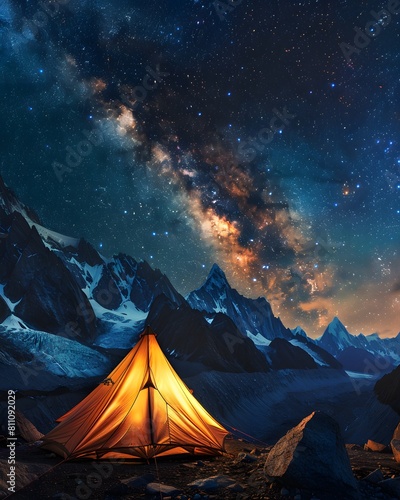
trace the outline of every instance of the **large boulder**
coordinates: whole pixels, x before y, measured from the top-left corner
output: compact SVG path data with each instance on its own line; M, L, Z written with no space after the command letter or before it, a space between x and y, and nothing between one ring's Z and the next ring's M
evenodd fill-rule
M349 459L339 426L333 418L321 412L313 412L281 438L271 450L267 458L264 471L269 480L277 481L285 486L309 490L319 495L323 494L325 498L334 498L353 499L358 498L357 484L352 472Z
M21 411L17 410L16 413L16 435L21 437L27 442L34 442L40 440L44 435L40 432L38 430L31 421L27 419Z
M396 462L400 463L400 439L393 439L390 444L394 457L394 458L396 461Z

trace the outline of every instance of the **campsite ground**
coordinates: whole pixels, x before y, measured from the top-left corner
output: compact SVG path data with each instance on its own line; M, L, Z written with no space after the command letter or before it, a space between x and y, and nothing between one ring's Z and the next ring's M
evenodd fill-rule
M172 486L181 491L181 498L194 499L268 499L295 498L308 499L313 497L302 490L284 491L280 485L267 483L263 474L264 463L270 447L258 447L254 452L254 445L240 440L227 439L228 454L222 457L198 459L160 459L155 463L138 463L130 462L118 463L85 461L60 463L60 459L42 450L35 445L22 445L17 448L17 483L28 485L9 498L19 500L50 499L141 499L160 498L160 494L152 496L146 493L145 485L134 490L120 482L126 479L152 473L154 481ZM355 476L360 479L380 467L386 477L400 476L400 465L395 462L391 454L368 452L357 446L350 446L348 450ZM226 475L233 479L244 488L237 487L232 490L226 489L212 492L193 488L187 485L195 480L218 475ZM370 499L376 498L387 499L393 498L364 483L361 498ZM3 448L0 452L2 478L0 487L4 487L7 450ZM252 451L255 456L252 462L238 460L238 453L244 452L248 453ZM43 475L33 482L33 475ZM318 496L322 500L329 496Z

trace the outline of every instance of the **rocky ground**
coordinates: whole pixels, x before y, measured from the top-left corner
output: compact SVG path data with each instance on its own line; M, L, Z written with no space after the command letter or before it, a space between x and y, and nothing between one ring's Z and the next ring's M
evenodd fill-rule
M231 499L293 499L297 500L318 499L344 499L343 493L336 497L334 492L319 494L308 491L287 488L281 484L267 482L264 473L264 465L271 447L258 446L244 441L230 438L226 441L228 453L224 456L212 458L194 459L185 458L161 459L147 463L122 462L124 463L80 461L62 463L59 458L42 450L36 445L21 445L17 447L17 486L27 485L9 497L16 500L55 499L155 499L172 497L182 500ZM370 473L380 468L378 480L400 477L400 464L395 462L392 454L369 452L356 445L347 445L353 472L359 481L360 499L376 499L387 500L399 498L393 491L389 492L382 483L378 485L365 480ZM0 451L0 486L5 497L5 483L8 467L6 460L8 451L3 447ZM200 480L197 486L189 484ZM173 488L168 489L165 484Z

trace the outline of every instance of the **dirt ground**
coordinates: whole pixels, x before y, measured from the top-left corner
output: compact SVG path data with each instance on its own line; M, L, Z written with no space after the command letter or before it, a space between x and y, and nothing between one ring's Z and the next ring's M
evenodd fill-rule
M65 462L35 445L22 445L17 447L17 492L8 497L13 500L58 499L101 499L110 500L122 498L126 500L141 499L161 499L160 493L152 495L147 493L145 484L133 490L120 481L130 478L150 474L155 478L151 481L173 486L181 492L177 497L184 500L229 499L241 500L282 499L306 500L312 498L323 500L337 497L329 495L313 495L309 492L286 489L281 485L267 483L263 473L265 460L271 447L259 446L240 440L228 438L226 442L227 455L213 458L191 458L185 457L153 460L149 463L141 462L124 462L120 463L84 461ZM381 468L385 478L400 477L400 464L396 463L391 454L368 452L357 446L347 446L354 474L360 480L377 468ZM188 486L191 481L217 475L226 475L239 483L232 490L226 489L210 492L204 491ZM360 499L391 499L394 497L386 494L378 489L369 487L363 482ZM1 478L0 487L5 490L5 482L7 449L2 448L0 452L1 468ZM252 453L255 459L251 462L238 460L239 452Z

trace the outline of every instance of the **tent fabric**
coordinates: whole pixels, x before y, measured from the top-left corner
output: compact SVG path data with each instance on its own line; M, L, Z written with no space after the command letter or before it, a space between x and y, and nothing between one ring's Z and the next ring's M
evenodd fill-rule
M42 447L52 451L66 458L135 458L146 459L158 456L187 453L217 455L224 452L224 440L228 433L198 402L174 370L163 353L152 330L148 326L137 344L101 384L77 405L56 421L60 423L43 438Z

